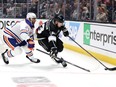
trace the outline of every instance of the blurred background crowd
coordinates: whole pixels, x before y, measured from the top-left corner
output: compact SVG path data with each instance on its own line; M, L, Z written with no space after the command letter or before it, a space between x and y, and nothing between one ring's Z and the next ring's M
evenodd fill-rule
M37 18L43 19L47 19L51 18L54 14L55 13L62 13L64 15L65 19L65 20L78 21L89 21L109 23L116 23L116 0L0 0L0 18L25 18L26 14L29 12L34 12L37 16Z

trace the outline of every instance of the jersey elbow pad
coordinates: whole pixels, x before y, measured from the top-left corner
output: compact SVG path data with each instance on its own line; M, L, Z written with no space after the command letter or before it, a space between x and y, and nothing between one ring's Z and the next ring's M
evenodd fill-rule
M25 33L21 33L21 36L20 34L21 39L25 40L26 42L30 37Z

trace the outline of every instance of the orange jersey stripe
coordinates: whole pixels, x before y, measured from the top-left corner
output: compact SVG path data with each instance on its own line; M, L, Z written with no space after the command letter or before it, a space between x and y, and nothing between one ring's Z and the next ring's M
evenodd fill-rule
M13 50L14 50L14 46L9 42L8 37L4 36L4 39L7 45Z
M5 32L6 32L10 35L14 37L20 44L21 40L16 37L13 33L6 29L5 28Z

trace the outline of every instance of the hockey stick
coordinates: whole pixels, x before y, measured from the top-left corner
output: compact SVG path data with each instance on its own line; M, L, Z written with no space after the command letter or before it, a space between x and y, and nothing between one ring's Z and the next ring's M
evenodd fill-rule
M105 67L105 70L109 70L112 71L116 70L116 67L110 68L109 68L101 62L94 56L84 48L79 44L72 38L69 36L68 37L80 47L85 51L96 60L103 66Z
M65 62L71 65L79 68L85 71L90 72L90 70L84 68L74 64L65 60L64 59ZM41 50L37 49L36 50L48 55L50 55L50 54ZM59 59L61 58L57 57L55 58Z

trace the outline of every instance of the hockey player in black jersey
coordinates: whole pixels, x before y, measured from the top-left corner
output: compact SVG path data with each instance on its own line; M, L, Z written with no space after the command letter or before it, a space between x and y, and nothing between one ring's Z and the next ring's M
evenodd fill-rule
M68 65L64 62L63 62L62 58L60 59L55 58L55 56L59 55L58 54L58 52L62 52L64 47L63 44L63 43L59 38L59 34L62 30L64 36L68 36L69 34L68 30L67 29L64 24L64 16L63 18L62 14L56 14L52 19L39 26L36 31L37 36L38 40L38 43L48 52L50 52L51 57L58 63L63 63L61 64L65 67Z

